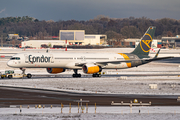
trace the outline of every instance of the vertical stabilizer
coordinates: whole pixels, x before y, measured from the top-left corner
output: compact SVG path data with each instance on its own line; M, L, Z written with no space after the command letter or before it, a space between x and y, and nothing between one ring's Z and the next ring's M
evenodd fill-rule
M148 56L149 52L151 48L151 44L153 39L156 27L152 26L150 26L143 36L137 47L136 47L132 53L133 54L135 54L139 56L145 56L143 57Z

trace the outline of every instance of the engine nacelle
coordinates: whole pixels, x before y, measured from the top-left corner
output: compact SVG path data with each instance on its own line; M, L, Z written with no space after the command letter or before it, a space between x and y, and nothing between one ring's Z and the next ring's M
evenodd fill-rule
M97 73L102 71L102 70L101 66L94 65L90 65L86 64L85 66L84 64L82 68L84 73L88 74L92 74Z
M53 74L62 73L60 72L65 72L65 69L63 68L46 68L47 72Z

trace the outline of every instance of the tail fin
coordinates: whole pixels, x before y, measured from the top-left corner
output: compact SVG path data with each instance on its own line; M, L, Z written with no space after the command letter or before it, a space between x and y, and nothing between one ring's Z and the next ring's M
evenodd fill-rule
M148 56L151 46L151 45L154 35L156 27L150 26L143 36L137 47L136 47L132 53L133 54L140 56L145 56L143 57Z

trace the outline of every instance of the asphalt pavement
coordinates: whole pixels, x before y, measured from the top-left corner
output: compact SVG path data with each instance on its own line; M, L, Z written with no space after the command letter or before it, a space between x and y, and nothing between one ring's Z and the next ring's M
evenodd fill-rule
M42 89L30 88L16 87L12 87L0 86L0 97L1 95L0 102L0 107L8 107L11 105L35 105L42 104L40 105L59 104L59 105L62 103L66 105L70 103L73 105L77 105L77 101L81 99L84 100L89 100L88 104L93 106L96 102L97 105L104 106L111 106L112 101L120 103L122 101L128 103L130 103L130 101L134 101L136 98L139 102L142 101L142 103L147 103L151 102L152 104L150 105L155 106L180 106L180 102L177 101L178 95L153 95L133 94L108 94L88 93L84 93L72 92L62 91L52 90Z

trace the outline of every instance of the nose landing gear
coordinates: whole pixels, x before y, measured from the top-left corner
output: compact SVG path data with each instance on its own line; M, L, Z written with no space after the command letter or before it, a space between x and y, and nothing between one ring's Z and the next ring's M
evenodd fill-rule
M23 68L20 68L20 70L21 70L24 77L31 78L32 76L30 73L26 74L25 75L25 70L27 69Z

